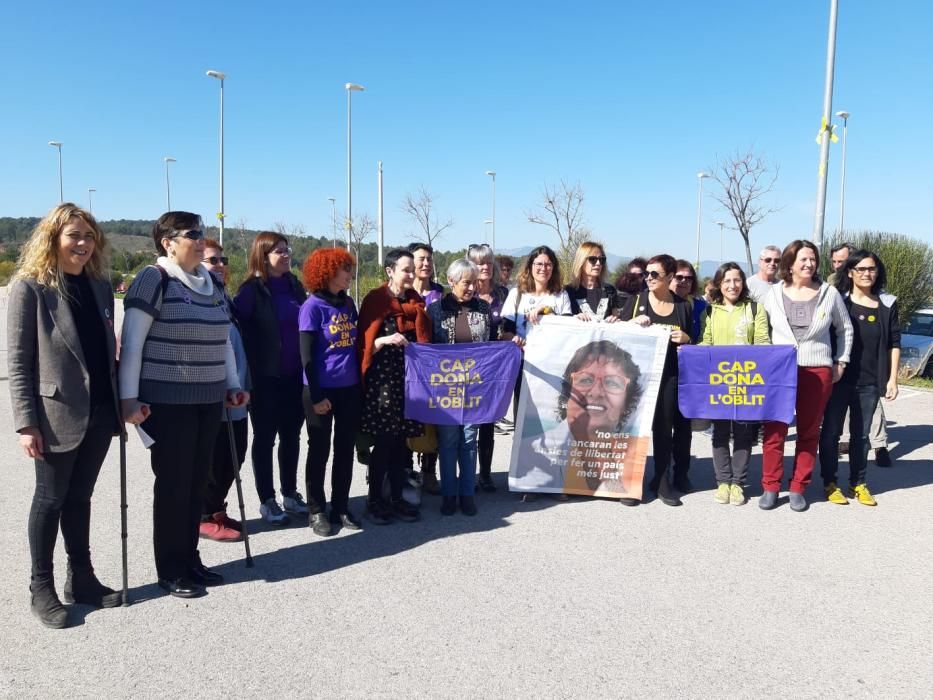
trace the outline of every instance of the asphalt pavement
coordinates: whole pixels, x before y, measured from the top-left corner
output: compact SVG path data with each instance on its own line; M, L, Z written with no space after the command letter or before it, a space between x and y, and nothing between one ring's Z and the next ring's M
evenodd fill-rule
M29 612L26 521L35 478L12 430L8 390L0 387L0 440L8 488L0 516L0 697L468 697L929 697L933 688L933 508L933 393L907 389L887 409L894 468L870 467L869 482L880 504L875 508L826 504L817 480L806 494L813 504L805 514L790 511L783 491L780 507L768 513L758 509L760 453L752 457L750 503L742 507L715 504L710 439L695 433L691 477L698 488L676 509L654 501L631 509L597 498L523 503L505 487L512 437L497 436L494 466L499 492L478 495L478 516L441 517L438 497L426 496L421 523L373 526L321 540L303 522L279 529L262 524L248 458L243 473L255 568L245 568L243 544L201 541L202 559L228 579L203 598L185 601L166 596L155 584L151 539L152 476L147 453L133 434L128 449L130 607L106 610L70 605L74 627L45 630ZM118 588L120 578L119 452L115 441L102 471L93 503L92 554L100 579ZM356 465L350 508L363 513L364 468ZM60 541L56 556L58 585L64 582L64 550ZM0 374L6 375L6 352L0 352Z

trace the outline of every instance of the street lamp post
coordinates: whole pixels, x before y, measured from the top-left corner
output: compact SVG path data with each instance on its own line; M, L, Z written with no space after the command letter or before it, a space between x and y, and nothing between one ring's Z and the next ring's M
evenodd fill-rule
M53 147L57 148L58 152L58 169L60 192L60 202L64 202L63 191L62 166L62 143L57 141L49 141L48 144Z
M716 223L720 228L720 265L724 264L724 236L723 231L725 222L721 221L717 221Z
M496 171L489 170L484 173L492 178L492 217L491 221L492 225L492 247L495 251L496 239Z
M217 216L219 223L219 243L223 246L224 224L224 87L225 73L218 71L208 70L205 75L220 80L220 125L219 129L220 141L220 154L219 177L220 190L219 199L220 204Z
M841 183L840 206L839 235L843 236L844 224L845 189L846 179L846 155L847 133L847 121L851 114L846 111L838 111L835 115L843 119L842 155L841 168Z
M361 85L347 82L344 87L347 93L347 203L347 219L346 223L347 237L347 244L349 249L351 243L352 217L352 122L351 118L352 106L351 96L353 91L363 91L364 87Z
M166 211L171 211L170 185L169 168L169 163L177 162L174 157L164 157L165 169L166 193L166 198L167 204Z
M818 185L813 237L813 241L818 248L822 246L824 229L827 176L830 142L832 135L830 122L831 116L834 70L838 0L831 0L829 24L822 118L819 135L820 155L818 174Z
M337 229L336 206L336 201L335 197L328 197L328 201L332 204L332 224L333 246L335 249L337 246Z
M697 173L698 185L697 221L696 224L696 266L697 274L699 274L700 262L700 250L701 228L702 196L703 180L711 176L707 173L702 171Z
M89 206L88 210L91 215L93 215L92 193L98 191L93 187L89 187L87 191L88 191L88 198Z
M488 242L489 238L489 225L495 223L490 219L485 219L484 222L484 242Z

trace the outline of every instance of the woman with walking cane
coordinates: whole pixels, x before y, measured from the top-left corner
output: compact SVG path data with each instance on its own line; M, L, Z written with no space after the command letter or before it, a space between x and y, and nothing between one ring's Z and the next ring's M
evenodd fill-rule
M68 624L68 615L56 592L53 575L53 552L60 527L69 561L63 599L100 608L119 606L123 596L98 581L91 563L89 544L91 497L112 438L119 430L115 359L116 347L113 325L114 297L106 272L108 244L92 215L71 203L60 204L41 220L23 247L8 300L9 381L15 427L25 454L35 460L36 485L29 516L28 534L32 564L30 591L32 612L46 627L63 628Z
M203 565L197 549L200 519L208 472L224 405L231 408L245 405L250 397L240 387L235 358L230 340L227 302L223 290L201 265L205 246L201 219L197 214L176 211L164 213L153 227L153 239L160 258L137 275L125 298L120 369L120 386L123 420L139 425L154 441L149 450L154 475L153 535L158 585L175 597L188 598L203 595L205 586L221 584L224 578Z

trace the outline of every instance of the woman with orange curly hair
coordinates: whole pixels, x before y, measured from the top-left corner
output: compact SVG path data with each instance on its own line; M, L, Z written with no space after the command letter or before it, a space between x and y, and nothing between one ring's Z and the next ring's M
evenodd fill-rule
M354 530L360 529L360 522L348 509L349 491L352 479L353 451L360 418L360 377L356 351L358 314L354 303L347 293L354 275L355 257L343 248L319 248L309 255L303 266L304 285L311 292L299 311L300 345L305 384L303 398L308 434L306 473L310 527L318 536L329 536L332 531L332 524ZM326 466L330 451L332 423L334 427L334 457L331 475L331 511L328 519L324 486Z

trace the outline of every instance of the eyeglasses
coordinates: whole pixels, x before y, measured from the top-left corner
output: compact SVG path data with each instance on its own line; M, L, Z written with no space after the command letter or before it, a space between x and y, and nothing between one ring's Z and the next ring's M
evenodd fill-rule
M690 282L695 278L690 275L674 274L674 280L679 283Z
M598 264L606 265L607 259L605 255L600 256L589 256L586 258L590 265L594 266Z
M205 238L205 233L201 230L194 229L192 230L184 231L180 232L176 231L173 237L183 237L190 240L194 241L201 240Z
M576 388L586 393L590 391L595 387L597 383L600 383L607 394L614 395L619 395L624 393L628 384L628 380L623 376L619 375L607 375L599 378L592 374L585 372L577 372L571 374L572 385Z
M533 263L533 268L538 269L549 269L553 268L553 264L549 262L545 262L547 263Z
M275 254L281 256L290 257L292 253L292 247L288 247L286 248L275 248L270 251L269 254Z
M213 265L219 265L217 264L227 265L229 261L228 257L222 256L210 256L202 260Z
M779 258L778 258L763 257L759 259L766 264L772 264L777 263L779 262Z
M654 270L650 271L645 271L644 276L653 280L659 279L665 276L665 273L660 272Z
M874 274L878 271L876 266L870 266L868 267L854 267L853 271L861 275L869 275Z

